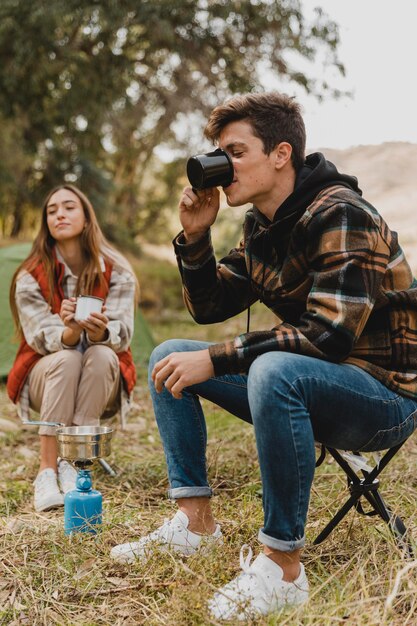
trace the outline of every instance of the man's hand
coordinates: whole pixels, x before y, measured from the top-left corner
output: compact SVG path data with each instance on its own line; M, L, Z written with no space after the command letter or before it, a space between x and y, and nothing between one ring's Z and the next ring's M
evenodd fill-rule
M218 188L203 189L195 193L191 187L185 187L179 202L179 216L184 232L184 236L187 242L191 243L197 240L203 236L215 221L219 210L220 202L220 196Z
M156 363L152 372L152 379L154 382L156 391L160 393L164 386L172 395L175 399L181 399L182 395L182 390L186 387L205 381L214 376L214 371L212 362L207 349L197 351L177 352L173 353Z

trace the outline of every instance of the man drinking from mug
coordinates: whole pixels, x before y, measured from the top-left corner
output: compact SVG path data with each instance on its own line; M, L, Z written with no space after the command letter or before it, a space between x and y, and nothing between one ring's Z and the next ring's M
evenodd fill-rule
M308 599L308 581L299 557L305 542L305 525L315 465L315 441L341 449L374 450L392 447L409 436L417 423L417 286L396 236L373 207L363 199L356 178L342 174L318 152L305 157L305 129L299 106L292 98L274 92L237 96L213 109L204 134L228 154L233 166L233 178L224 189L229 206L253 204L246 214L241 245L217 263L209 234L219 210L219 192L217 187L196 191L186 186L179 201L179 213L183 230L174 241L187 306L197 323L211 323L229 319L260 299L281 321L271 330L247 332L229 341L214 344L172 339L155 348L150 363L150 390L167 461L171 496L180 507L174 518L141 540L113 547L112 557L126 561L145 558L156 543L188 555L201 549L201 559L209 546L221 542L222 534L212 512L205 457L206 429L199 397L206 398L254 426L263 490L264 524L257 536L264 549L251 564L241 556L243 572L217 592L208 605L214 618L245 619L250 615L266 614L288 604L299 605Z

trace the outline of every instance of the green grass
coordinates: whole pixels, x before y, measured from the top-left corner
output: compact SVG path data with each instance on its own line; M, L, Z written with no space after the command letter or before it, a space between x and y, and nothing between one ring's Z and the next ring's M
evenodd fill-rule
M167 481L164 457L145 380L144 368L140 368L127 430L115 432L108 460L117 471L115 479L109 476L99 467L94 470L94 486L103 493L103 524L98 537L84 535L64 536L62 511L37 514L33 512L31 483L37 474L39 447L37 433L28 427L0 438L2 453L0 460L0 626L130 626L141 624L148 626L216 626L206 611L206 602L217 588L239 572L239 548L246 542L258 551L257 532L262 523L259 470L253 431L251 427L208 402L203 402L208 424L208 461L210 481L216 492L212 505L225 537L225 544L207 557L174 558L171 554L158 554L145 564L122 565L109 560L111 546L148 533L174 513L175 507L166 497ZM364 517L352 510L323 544L314 547L314 538L349 496L344 476L334 461L327 461L317 470L313 486L303 559L310 582L311 594L309 603L301 609L290 609L251 623L263 626L417 626L417 561L411 563L414 569L402 570L408 564L389 532L387 525L379 517ZM416 549L417 444L415 438L409 440L381 476L381 492L393 510L403 518ZM194 324L186 312L173 308L162 307L158 315L150 311L146 314L156 343L175 336L199 339L220 340L245 331L245 315L222 324L205 327ZM0 384L0 416L16 424L18 420ZM254 307L252 329L272 326L269 314L260 307ZM386 603L399 574L399 585L391 606Z
M210 480L216 492L213 505L225 537L225 545L202 560L198 557L183 559L164 554L155 555L147 564L121 565L108 559L112 545L147 533L174 513L174 505L165 498L167 484L164 459L145 384L141 379L135 393L135 407L126 432L116 432L109 461L119 474L112 479L99 468L94 469L94 486L102 492L104 501L104 520L99 536L76 535L71 537L64 536L62 511L39 514L33 513L30 484L37 472L37 455L28 458L27 450L38 451L37 434L27 429L2 440L0 495L0 624L94 626L113 625L188 626L213 624L206 611L206 602L215 589L237 573L241 544L248 543L257 549L257 532L262 523L262 507L259 492L260 480L253 429L205 401L209 440L208 457ZM386 600L394 585L395 577L407 563L380 518L365 518L352 511L325 543L313 546L314 538L348 496L343 476L333 462L326 462L316 473L307 528L307 544L303 556L311 587L311 600L305 608L288 610L252 623L263 625L310 626L332 626L340 624L375 626L415 626L417 612L416 569L403 576L391 610L386 607ZM415 538L416 444L410 440L383 480L382 492L396 512L400 512Z

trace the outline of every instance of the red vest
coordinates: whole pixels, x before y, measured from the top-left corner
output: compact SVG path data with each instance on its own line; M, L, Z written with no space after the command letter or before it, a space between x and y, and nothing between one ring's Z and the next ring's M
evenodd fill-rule
M13 365L7 379L7 390L9 397L14 403L18 402L22 390L28 375L35 364L43 356L31 348L23 337L21 342ZM136 371L130 347L129 350L117 353L119 360L121 374L126 390L130 394L134 387L136 380ZM55 260L55 289L52 295L51 312L58 315L64 298L62 283L65 269L63 264ZM39 263L35 269L30 272L40 286L41 292L46 301L49 302L49 287L46 272L43 263ZM112 269L112 265L105 261L105 271L103 275L105 280L105 286L101 288L98 279L94 287L92 295L105 299L108 294Z

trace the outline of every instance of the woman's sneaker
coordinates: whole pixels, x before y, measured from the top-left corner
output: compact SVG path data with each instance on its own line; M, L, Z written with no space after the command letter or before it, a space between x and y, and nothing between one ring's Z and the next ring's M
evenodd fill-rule
M189 520L186 514L179 510L171 520L166 520L161 527L137 541L118 545L112 548L110 556L117 561L131 563L138 559L145 559L149 557L155 549L172 550L187 556L210 549L213 545L222 543L222 534L219 525L216 525L215 532L211 535L201 535L188 530Z
M64 498L58 486L57 475L53 468L46 468L39 473L33 484L35 488L34 493L34 505L37 512L53 509L64 505Z
M64 495L68 492L74 490L76 487L77 472L71 464L67 460L60 459L58 463L58 480L59 486L61 490Z
M245 545L241 547L240 558L240 564L243 572L230 582L219 590L209 602L208 606L211 614L216 619L238 620L246 621L251 618L271 613L286 606L300 605L308 600L308 584L303 565L297 579L293 582L282 581L283 573L282 568L264 554L260 554L251 565L252 549ZM248 557L244 557L245 548L249 548Z

